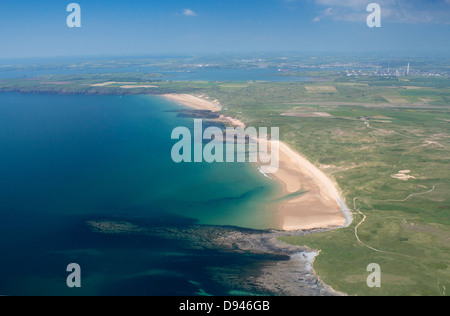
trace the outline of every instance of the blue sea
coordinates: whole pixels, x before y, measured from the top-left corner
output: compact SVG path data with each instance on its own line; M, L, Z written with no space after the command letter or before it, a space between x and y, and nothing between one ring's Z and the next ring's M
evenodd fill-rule
M190 249L180 240L139 235L106 234L94 233L86 223L93 220L121 220L148 227L203 225L226 225L257 229L274 228L273 202L279 187L259 173L253 164L209 164L205 163L177 164L171 160L171 149L176 141L170 139L172 130L179 126L193 127L193 119L179 116L180 106L157 96L100 96L24 95L7 93L0 96L0 295L227 295L236 290L217 283L211 271L232 266L256 264L262 257L242 254L225 254L219 251ZM78 263L82 270L82 288L70 290L66 284L66 266L71 263Z

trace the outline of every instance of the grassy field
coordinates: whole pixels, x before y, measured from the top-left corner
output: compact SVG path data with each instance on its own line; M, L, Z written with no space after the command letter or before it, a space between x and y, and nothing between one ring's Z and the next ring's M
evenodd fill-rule
M450 155L450 141L449 126L450 116L449 89L441 86L449 80L434 80L419 83L424 87L409 90L405 87L419 84L413 80L408 83L402 82L403 87L385 83L381 85L370 81L350 83L332 82L325 84L321 82L316 89L311 89L311 83L255 83L228 91L222 87L213 87L200 91L225 104L228 114L239 118L253 126L277 126L281 128L281 138L302 153L338 182L349 207L354 210L354 223L349 228L303 237L289 237L282 240L297 245L305 245L321 251L314 268L324 281L335 289L353 295L448 295L450 287L450 173L448 166ZM382 270L382 287L373 289L367 287L366 280L370 273L365 270L370 263L378 263ZM401 172L411 177L406 180L395 178ZM314 113L328 113L328 117L317 117ZM406 98L408 102L398 102L399 98ZM282 116L286 112L293 116ZM387 101L386 95L392 96Z
M407 79L370 77L355 79L335 75L324 76L320 82L295 83L243 82L173 82L147 78L134 74L111 75L69 76L54 76L33 81L9 80L0 83L0 91L18 91L26 93L67 93L132 94L189 93L196 95L208 95L212 100L217 99L224 105L223 113L240 119L254 127L280 127L281 139L306 156L339 184L348 205L354 212L354 223L348 228L302 237L285 237L282 241L321 250L314 267L323 280L337 290L353 295L450 295L450 170L448 166L450 158L450 78L407 77ZM380 264L382 271L382 288L370 289L366 284L367 266L372 263ZM122 89L123 83L101 87L92 85L111 81L156 86L152 88ZM58 82L62 84L50 84L41 82Z

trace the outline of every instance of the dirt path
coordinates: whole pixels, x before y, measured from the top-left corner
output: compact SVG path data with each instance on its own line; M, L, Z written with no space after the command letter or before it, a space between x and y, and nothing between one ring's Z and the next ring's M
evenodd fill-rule
M428 191L424 192L411 194L406 198L402 200L376 200L374 201L389 202L404 202L415 196L422 195L430 193L434 191L436 187L436 185L434 185L432 189Z
M404 254L385 251L378 249L375 248L368 245L361 240L358 234L358 230L363 223L367 220L367 216L358 209L356 203L359 198L360 197L355 197L353 201L354 205L354 211L360 214L363 218L359 224L355 226L355 236L359 244L373 251L380 253L394 255L402 256L404 257L416 259L422 259L424 258L419 258L417 257ZM433 189L429 191L420 193L412 194L406 199L404 200L399 200L399 202L403 202L412 197L433 192L436 186L433 186ZM448 263L450 262L450 260L448 260L437 258L433 258L433 260L435 260Z
M358 231L359 227L366 221L367 217L367 216L358 209L356 205L356 201L360 198L357 197L353 199L354 205L354 210L364 217L363 218L361 222L355 227L355 236L359 244L363 245L363 246L376 252L388 254L395 254L393 253L392 253L380 250L372 247L368 245L361 241L360 237L359 239Z

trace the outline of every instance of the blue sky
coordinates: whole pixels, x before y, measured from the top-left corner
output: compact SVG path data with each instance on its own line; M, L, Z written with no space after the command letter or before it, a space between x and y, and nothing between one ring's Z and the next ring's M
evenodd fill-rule
M188 0L65 0L0 0L0 58L99 55L135 55L169 53L271 51L309 51L313 52L356 51L376 51L417 50L450 52L450 0ZM366 26L366 6L372 2L378 2L382 9L382 28L371 29ZM66 6L72 2L80 4L82 11L82 27L78 29L68 28L66 24Z

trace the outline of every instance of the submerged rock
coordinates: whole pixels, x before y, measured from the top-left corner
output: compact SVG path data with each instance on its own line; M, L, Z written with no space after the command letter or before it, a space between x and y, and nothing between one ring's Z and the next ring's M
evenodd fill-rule
M231 227L225 227L194 225L185 227L159 226L142 226L122 220L96 220L86 222L93 232L105 234L131 234L151 236L182 241L185 247L191 249L203 249L214 250L224 253L235 253L259 255L261 259L259 264L255 264L214 268L210 272L214 280L235 291L249 293L257 293L263 295L296 296L326 296L345 295L335 291L320 280L313 270L314 259L318 254L309 248L289 245L278 240L279 237L288 236L301 236L315 232L320 230L292 232L270 231L261 231Z

